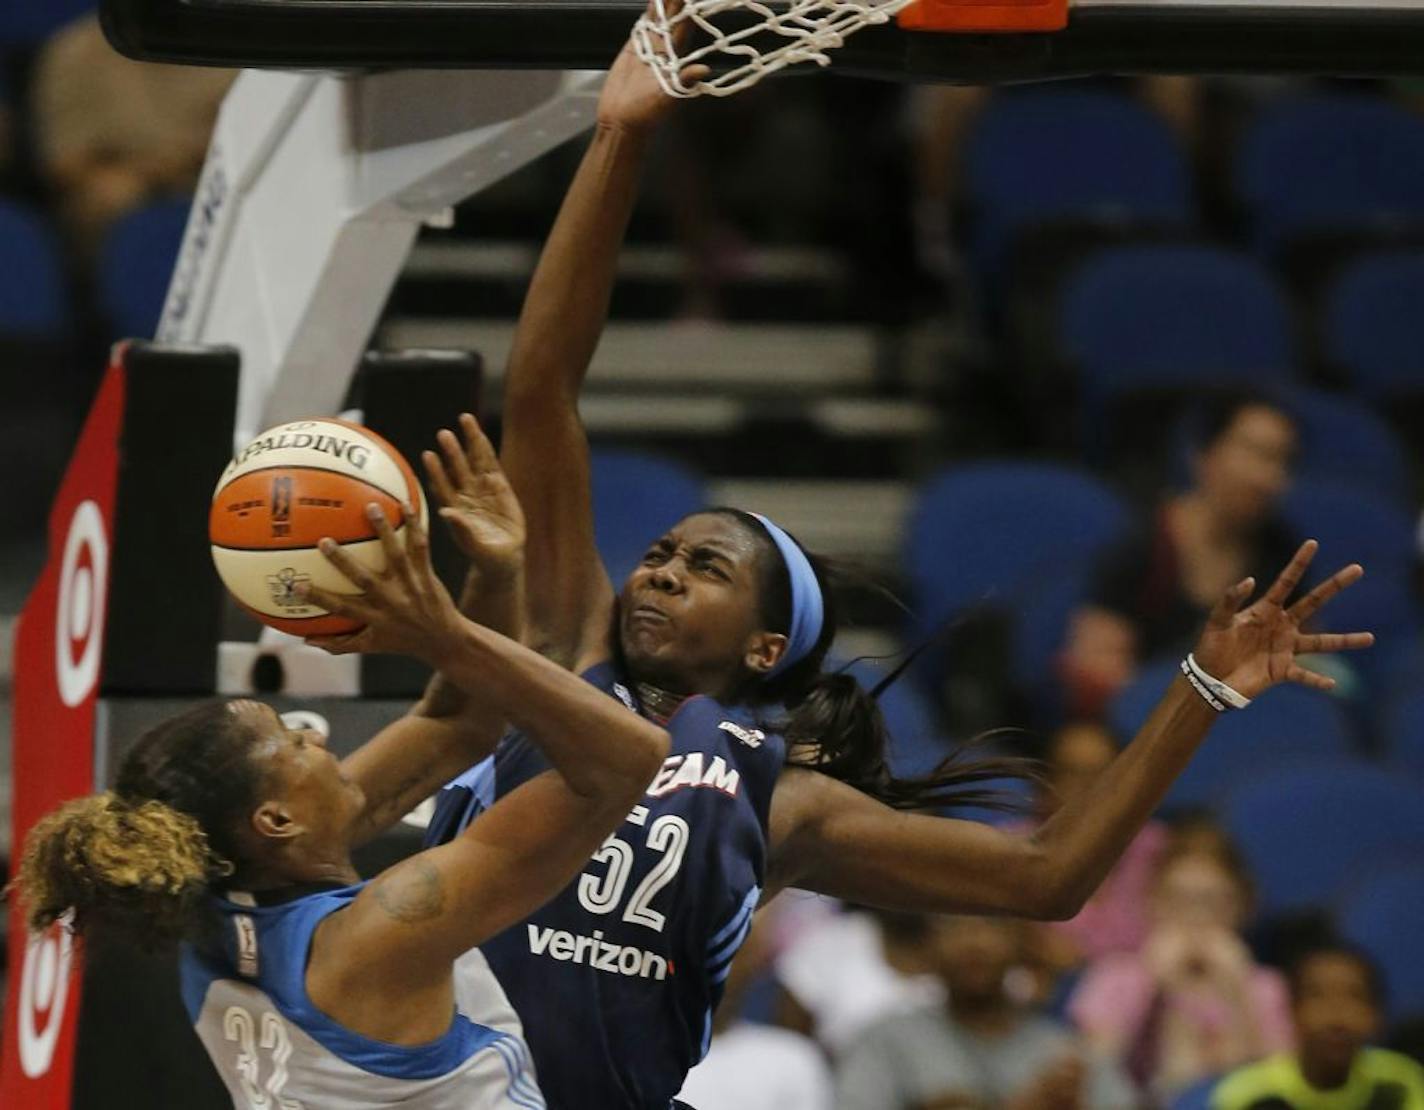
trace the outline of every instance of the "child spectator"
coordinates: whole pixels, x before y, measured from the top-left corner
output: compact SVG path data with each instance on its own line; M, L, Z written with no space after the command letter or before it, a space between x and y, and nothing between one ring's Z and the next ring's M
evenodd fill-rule
M1120 1061L1145 1093L1164 1102L1196 1082L1292 1046L1287 986L1278 972L1257 965L1239 932L1248 915L1251 888L1242 864L1232 850L1170 852L1159 866L1150 901L1152 928L1139 952L1109 954L1088 967L1069 1005L1069 1014L1094 1047Z
M1332 944L1315 948L1296 961L1289 973L1297 1051L1282 1053L1231 1073L1213 1090L1211 1110L1421 1110L1424 1106L1424 1068L1407 1056L1367 1045L1380 1034L1382 1025L1382 986L1378 971L1365 954L1345 945Z

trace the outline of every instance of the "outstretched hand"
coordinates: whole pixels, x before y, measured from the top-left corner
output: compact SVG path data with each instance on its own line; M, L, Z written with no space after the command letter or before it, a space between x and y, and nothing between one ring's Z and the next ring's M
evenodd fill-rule
M1273 686L1287 682L1327 691L1335 685L1334 680L1300 666L1298 655L1360 649L1372 645L1375 637L1369 632L1319 634L1302 632L1302 626L1336 595L1360 579L1365 574L1360 564L1347 565L1288 607L1289 599L1299 586L1319 547L1315 540L1307 540L1261 598L1242 609L1256 585L1250 577L1231 588L1215 606L1195 650L1196 660L1208 673L1251 699Z
M597 119L600 125L642 130L651 129L665 117L676 101L663 91L650 67L638 58L631 37L610 68L599 99ZM681 76L684 85L691 85L705 77L710 71L705 65L693 65L683 70ZM681 48L691 30L690 21L682 20L673 33L674 48ZM664 0L664 9L671 18L681 7L681 0ZM646 14L650 20L656 16L651 2Z
M436 666L458 638L462 619L444 585L437 579L430 561L428 538L412 506L405 506L404 539L398 538L380 507L373 504L366 510L386 555L386 568L378 574L369 570L328 537L318 545L325 559L360 591L359 595L338 594L307 583L300 587L311 602L332 613L361 623L363 627L351 633L307 638L306 642L335 654L361 653L388 653L408 655Z
M441 430L436 437L440 452L424 451L422 458L433 494L440 505L439 514L447 524L455 544L470 561L486 583L507 581L521 568L526 533L524 517L521 506L499 464L495 451L473 415L466 413L459 418L465 445L449 430Z

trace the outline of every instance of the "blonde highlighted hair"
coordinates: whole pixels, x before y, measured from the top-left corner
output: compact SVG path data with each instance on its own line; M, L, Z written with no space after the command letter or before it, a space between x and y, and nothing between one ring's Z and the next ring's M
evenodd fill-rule
M237 829L254 806L263 783L259 766L251 759L253 732L223 701L202 703L146 732L122 762L114 790L70 801L40 819L26 837L14 883L31 928L43 928L72 911L71 929L80 936L93 929L121 935L148 948L158 947L200 933L212 883L239 868Z

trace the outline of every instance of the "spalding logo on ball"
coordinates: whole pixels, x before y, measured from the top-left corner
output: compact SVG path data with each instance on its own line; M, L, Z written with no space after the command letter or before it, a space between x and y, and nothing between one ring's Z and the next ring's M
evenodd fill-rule
M404 503L417 506L423 525L429 520L424 495L410 465L388 442L365 427L337 419L325 418L290 422L265 431L240 450L223 472L213 497L209 528L213 559L222 581L243 607L269 626L300 636L331 635L355 630L359 625L309 603L296 590L305 581L335 593L356 593L355 587L322 556L316 544L329 535L360 563L377 573L385 569L385 553L365 512L369 503L379 504L399 537L404 534Z

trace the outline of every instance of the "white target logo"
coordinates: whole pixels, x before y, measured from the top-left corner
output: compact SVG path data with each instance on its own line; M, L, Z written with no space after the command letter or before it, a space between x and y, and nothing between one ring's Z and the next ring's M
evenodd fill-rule
M98 678L102 641L108 570L108 545L102 513L94 500L85 500L77 507L71 520L62 558L55 631L56 671L59 694L65 705L72 708L82 703L92 690Z
M64 1021L72 958L72 938L67 915L42 933L29 935L21 975L18 1010L20 1064L27 1078L38 1079L49 1070Z

